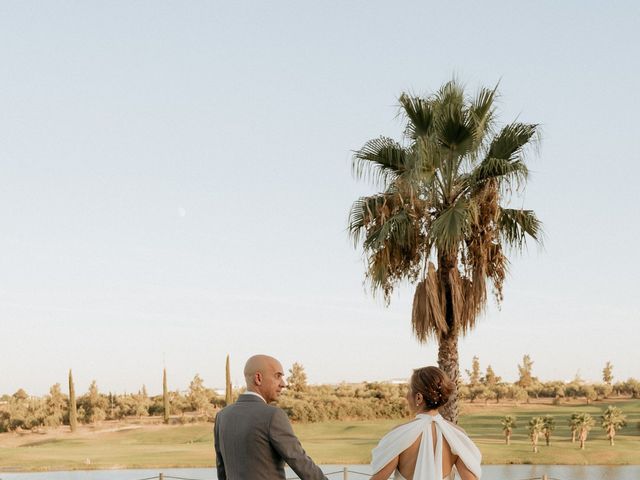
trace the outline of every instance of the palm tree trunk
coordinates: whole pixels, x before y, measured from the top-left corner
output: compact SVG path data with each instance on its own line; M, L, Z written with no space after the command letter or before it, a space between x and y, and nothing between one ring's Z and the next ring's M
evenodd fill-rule
M439 342L438 357L438 365L448 376L453 382L455 386L447 404L441 408L441 414L450 421L457 424L458 416L458 405L457 388L459 381L458 348L457 350L458 338L457 332L454 330L441 337Z
M438 367L443 370L454 384L454 388L448 403L440 409L441 415L456 425L458 421L458 397L457 392L460 379L459 370L458 343L458 330L454 316L452 291L450 281L450 273L453 268L457 268L454 255L441 254L438 259L438 272L444 289L445 297L445 320L448 326L448 332L440 336L438 354Z

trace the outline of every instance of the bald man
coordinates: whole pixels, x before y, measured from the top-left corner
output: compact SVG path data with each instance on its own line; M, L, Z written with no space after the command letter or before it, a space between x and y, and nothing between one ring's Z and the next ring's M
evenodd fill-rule
M215 418L214 437L218 480L285 480L284 464L287 463L302 480L328 480L321 470L305 452L293 431L287 416L283 410L269 404L277 399L281 391L285 386L283 366L275 358L265 355L254 355L247 361L244 371L247 391L238 398L237 402L222 409Z

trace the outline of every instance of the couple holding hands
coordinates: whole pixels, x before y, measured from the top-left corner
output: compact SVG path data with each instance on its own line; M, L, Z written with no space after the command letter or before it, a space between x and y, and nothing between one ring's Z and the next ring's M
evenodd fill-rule
M255 355L247 361L244 371L247 389L235 403L221 410L215 420L214 437L218 480L285 480L284 463L288 464L302 480L327 480L326 476L305 452L293 431L287 416L283 410L272 404L285 386L283 366L275 358L264 355ZM407 400L412 420L395 428L382 438L372 453L372 480L453 480L456 473L463 480L479 480L481 475L481 453L462 429L444 419L437 410L446 403L455 385L438 367L431 366L414 370L410 380Z

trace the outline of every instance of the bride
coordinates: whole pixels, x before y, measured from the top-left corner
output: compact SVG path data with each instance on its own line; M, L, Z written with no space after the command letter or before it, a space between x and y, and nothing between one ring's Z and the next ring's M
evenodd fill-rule
M372 461L371 466L374 473L370 480L388 480L393 473L394 480L454 480L456 470L462 480L479 480L481 476L481 454L479 450L462 429L442 417L437 409L446 404L454 386L444 372L436 367L430 366L414 370L410 380L407 398L409 409L415 419L392 430L380 440L379 444L372 452Z

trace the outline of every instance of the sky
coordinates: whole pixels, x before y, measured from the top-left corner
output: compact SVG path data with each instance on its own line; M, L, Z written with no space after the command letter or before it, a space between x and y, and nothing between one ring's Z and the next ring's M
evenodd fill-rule
M501 308L491 303L476 329L460 341L460 369L469 369L474 355L508 381L515 380L524 353L534 359L533 374L544 380L581 378L597 382L607 360L613 363L615 380L640 377L637 328L640 312L637 301L639 261L633 244L640 235L637 219L640 58L634 46L640 44L640 5L636 2L381 1L271 2L72 1L38 2L25 0L0 3L0 395L24 388L31 394L45 394L53 383L65 384L69 368L73 370L77 391L83 392L94 378L102 391L133 392L145 384L150 393L161 392L162 367L167 367L170 388L184 390L197 372L211 388L224 386L224 358L230 354L233 383L241 384L243 362L255 352L275 355L287 370L294 361L303 364L311 383L407 378L413 368L436 362L437 345L416 343L410 328L411 286L400 287L387 308L365 288L363 252L354 247L346 232L348 210L355 198L376 192L375 186L353 179L350 156L369 139L382 135L400 139L403 126L396 101L403 91L427 95L455 76L473 93L480 87L499 85L499 119L504 123L516 120L541 124L542 138L538 154L528 157L532 173L526 190L514 197L512 204L535 210L545 225L544 247L531 244L523 254L513 256Z

